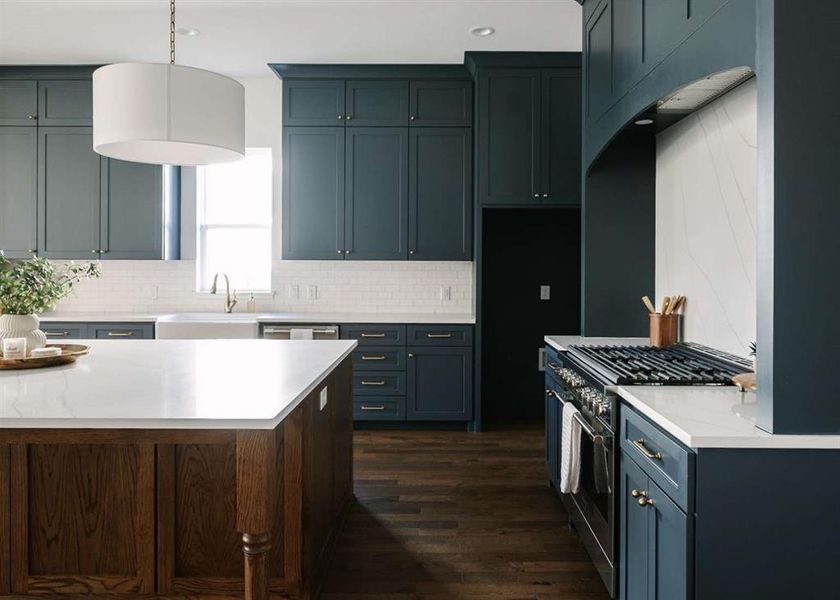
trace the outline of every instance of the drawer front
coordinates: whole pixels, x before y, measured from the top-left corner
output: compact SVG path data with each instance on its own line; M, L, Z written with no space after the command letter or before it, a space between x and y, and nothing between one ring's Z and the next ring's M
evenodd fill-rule
M405 345L406 333L405 325L379 324L346 325L341 327L341 339L353 339L358 341L359 345L385 345L389 346L400 345Z
M352 354L353 371L370 371L383 370L404 371L406 364L406 349L399 347L387 347L368 346L354 350Z
M51 322L45 323L41 322L40 328L47 336L48 343L59 343L63 340L76 339L82 339L88 337L86 325L82 323L67 323Z
M620 436L622 450L627 453L664 492L686 512L693 510L693 495L689 483L693 480L694 454L672 438L665 432L642 416L626 404L621 404Z
M407 332L408 341L409 345L426 346L471 346L473 342L473 337L472 326L466 325L409 325Z
M406 376L404 372L386 371L367 371L360 373L354 373L352 389L354 396L404 396L406 388Z
M154 339L154 326L150 324L124 323L99 323L89 325L89 334L92 339L124 339L128 340L137 339Z
M383 420L400 421L405 419L405 398L401 397L355 396L353 400L353 414L354 420Z

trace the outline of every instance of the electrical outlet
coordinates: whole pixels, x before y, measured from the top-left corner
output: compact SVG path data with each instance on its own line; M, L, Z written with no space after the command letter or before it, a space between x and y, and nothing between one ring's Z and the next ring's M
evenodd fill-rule
M546 355L544 346L538 349L538 371L544 372L546 367Z
M541 285L540 288L540 300L550 300L550 286L548 285Z
M308 285L307 288L307 299L314 301L318 299L318 287L315 285Z
M297 285L290 284L286 286L286 292L287 298L292 299L299 299L299 286Z
M328 401L328 387L324 387L320 392L320 410L324 410L327 405Z
M439 294L440 296L440 300L446 302L451 301L452 297L451 290L451 286L440 286Z

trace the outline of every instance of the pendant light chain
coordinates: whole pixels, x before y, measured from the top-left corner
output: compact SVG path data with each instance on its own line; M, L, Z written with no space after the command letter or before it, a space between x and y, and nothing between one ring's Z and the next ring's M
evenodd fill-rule
M176 33L175 24L175 0L171 0L170 3L170 64L175 65L175 37Z

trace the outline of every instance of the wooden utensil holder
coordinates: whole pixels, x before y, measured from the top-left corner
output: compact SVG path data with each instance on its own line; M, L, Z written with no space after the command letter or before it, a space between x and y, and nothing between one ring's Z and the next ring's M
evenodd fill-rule
M650 333L650 346L655 347L667 347L676 344L678 340L679 322L679 314L652 314L649 315Z

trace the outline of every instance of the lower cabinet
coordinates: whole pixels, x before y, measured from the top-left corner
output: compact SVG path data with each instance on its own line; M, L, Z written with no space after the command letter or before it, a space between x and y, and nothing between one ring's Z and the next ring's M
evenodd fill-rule
M154 339L155 335L154 323L141 323L97 322L93 323L71 322L42 322L39 328L46 333L48 341L59 342L63 340L86 339Z
M472 416L472 348L448 347L411 346L408 350L407 418L418 420L470 420Z
M560 473L560 455L562 431L562 404L555 392L557 385L547 371L546 378L545 421L545 466L549 481L559 489Z

